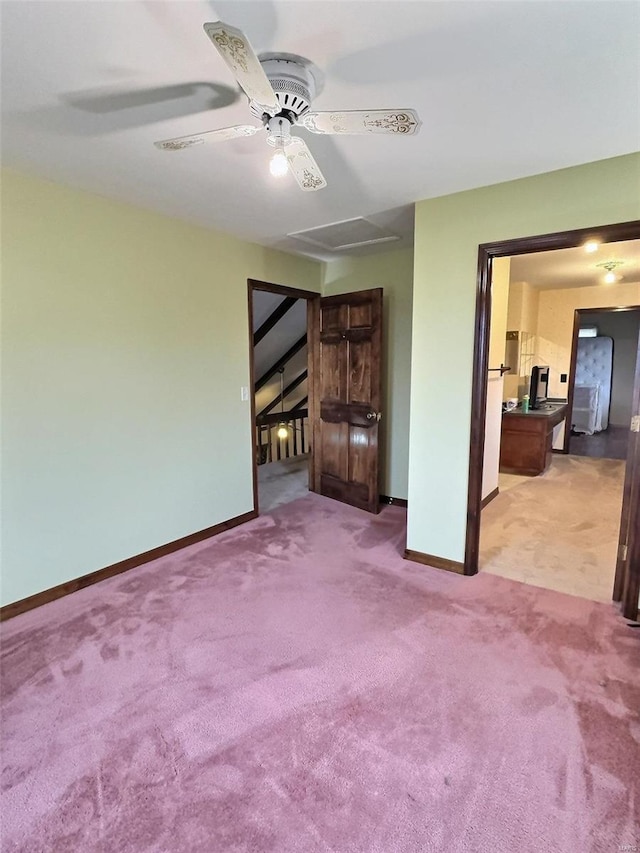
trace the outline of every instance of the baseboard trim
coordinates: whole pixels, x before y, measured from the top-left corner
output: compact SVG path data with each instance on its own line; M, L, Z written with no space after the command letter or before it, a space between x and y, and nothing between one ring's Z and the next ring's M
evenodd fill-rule
M0 622L8 619L89 586L117 575L231 529L259 516L254 509L228 520L204 529L116 563L9 604L0 607Z
M499 488L497 486L493 491L488 494L481 502L481 509L483 509L494 499L498 496L499 492Z
M379 495L379 500L381 504L392 505L396 505L404 508L408 508L408 500L385 495Z
M408 549L405 549L403 557L408 560L432 567L459 574L464 574L464 563Z

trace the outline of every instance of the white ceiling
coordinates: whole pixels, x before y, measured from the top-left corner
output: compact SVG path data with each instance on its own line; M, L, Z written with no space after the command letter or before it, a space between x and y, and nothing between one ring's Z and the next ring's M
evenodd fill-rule
M621 283L629 283L640 282L640 239L622 242L602 244L595 253L587 253L583 247L542 252L511 257L510 276L511 282L525 281L537 289L551 289L606 285L601 282L607 270L597 265L610 260L624 261L614 272L621 277Z
M255 399L256 413L259 413L280 394L280 375L277 374L257 392ZM284 384L285 388L308 367L306 347L290 360L284 373ZM307 381L306 379L286 397L284 407L280 404L276 407L276 411L284 409L289 410L304 397L308 395Z
M638 31L640 4L614 0L586 2L469 2L309 0L242 0L166 2L146 0L7 1L0 3L2 18L2 152L5 165L228 232L255 242L319 256L331 256L287 239L288 233L359 216L376 216L379 224L402 230L405 245L412 240L411 204L418 200L635 151L640 135ZM412 137L331 137L312 135L301 129L329 182L327 190L303 194L289 177L277 182L267 171L268 150L261 136L171 153L154 149L154 141L249 121L249 112L227 69L203 31L203 22L221 19L244 30L258 52L278 50L305 55L325 72L325 87L315 103L316 109L416 108L424 122L420 134Z
M307 326L307 303L305 299L298 299L292 307L280 320L277 324L256 346L254 350L254 365L255 379L257 380L305 333ZM254 332L281 302L285 297L276 294L255 290L253 294L254 316ZM287 384L294 377L287 368L286 377Z
M255 289L252 294L252 305L253 309L252 314L252 330L254 334L257 330L267 319L276 308L282 301L284 297L278 294L266 291Z
M292 307L254 348L254 374L256 382L305 332L307 325L307 301L299 298ZM254 333L283 300L284 296L265 291L253 290L253 327ZM307 347L305 346L287 363L283 378L285 388L307 368ZM277 374L256 393L256 412L258 413L272 401L280 392L280 375ZM306 379L286 397L284 408L290 409L307 394L307 384Z

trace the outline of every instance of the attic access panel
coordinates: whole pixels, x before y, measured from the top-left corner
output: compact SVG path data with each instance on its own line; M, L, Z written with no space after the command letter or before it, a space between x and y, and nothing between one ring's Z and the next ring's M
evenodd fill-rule
M352 219L288 234L287 236L326 250L334 251L399 240L399 235L378 226L363 217Z

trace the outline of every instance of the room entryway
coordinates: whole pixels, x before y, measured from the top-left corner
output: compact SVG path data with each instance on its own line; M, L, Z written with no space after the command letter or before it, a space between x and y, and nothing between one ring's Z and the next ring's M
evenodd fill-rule
M379 469L379 430L382 387L382 287L321 297L320 294L250 279L248 283L250 338L252 443L254 467L254 506L264 512L303 495L307 489L377 514L380 506ZM304 485L305 468L309 475Z
M308 327L309 323L309 300L318 298L316 294L261 282L250 282L249 290L252 381L253 405L255 480L257 502L261 512L266 512L305 495L309 491L312 439L309 411L312 376L309 369Z
M639 522L640 447L636 435L640 401L640 346L638 330L640 247L635 223L618 225L481 246L474 387L466 572L484 571L598 601L621 600L624 616L637 618L640 583ZM629 272L625 280L604 274L616 257L615 266Z
M627 458L630 432L629 427L633 414L633 396L635 369L640 343L640 308L628 307L605 307L591 310L579 309L575 312L572 348L572 372L570 385L572 392L571 429L566 437L565 448L571 455L623 460ZM635 252L640 255L640 245Z
M637 355L639 347L640 310L596 306L612 297L637 299L636 284L613 291L603 286L599 269L576 248L570 255L564 250L500 260L493 273L494 303L490 349L496 362L494 333L503 335L502 351L509 371L489 378L486 427L491 430L500 418L499 461L491 451L491 432L485 454L486 478L497 461L497 490L482 512L479 567L482 571L598 601L610 601L614 585ZM548 443L537 468L528 447L545 439ZM555 406L562 407L562 415L544 431L536 430ZM523 413L522 400L525 393L538 396L536 411ZM502 387L502 408L507 409L512 398L516 408L493 415L489 407L501 405L493 390ZM533 371L546 372L546 388L533 390ZM571 262L572 276L562 275L562 264ZM608 256L623 251L615 244L607 248ZM556 270L551 283L544 275L550 267ZM635 250L635 243L625 244L627 254ZM501 332L505 313L508 332ZM581 308L584 302L597 307ZM581 260L587 272L580 270Z

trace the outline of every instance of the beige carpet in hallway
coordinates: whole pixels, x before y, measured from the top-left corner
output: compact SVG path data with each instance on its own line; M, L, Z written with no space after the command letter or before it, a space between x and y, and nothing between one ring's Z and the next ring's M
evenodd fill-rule
M598 601L609 602L611 598L616 559L625 465L624 461L571 456L554 455L552 464L544 475L530 478L500 493L482 512L480 552L480 570L534 585Z
M258 466L258 488L259 510L261 514L269 512L279 506L305 496L308 492L309 470L309 453L268 463Z

